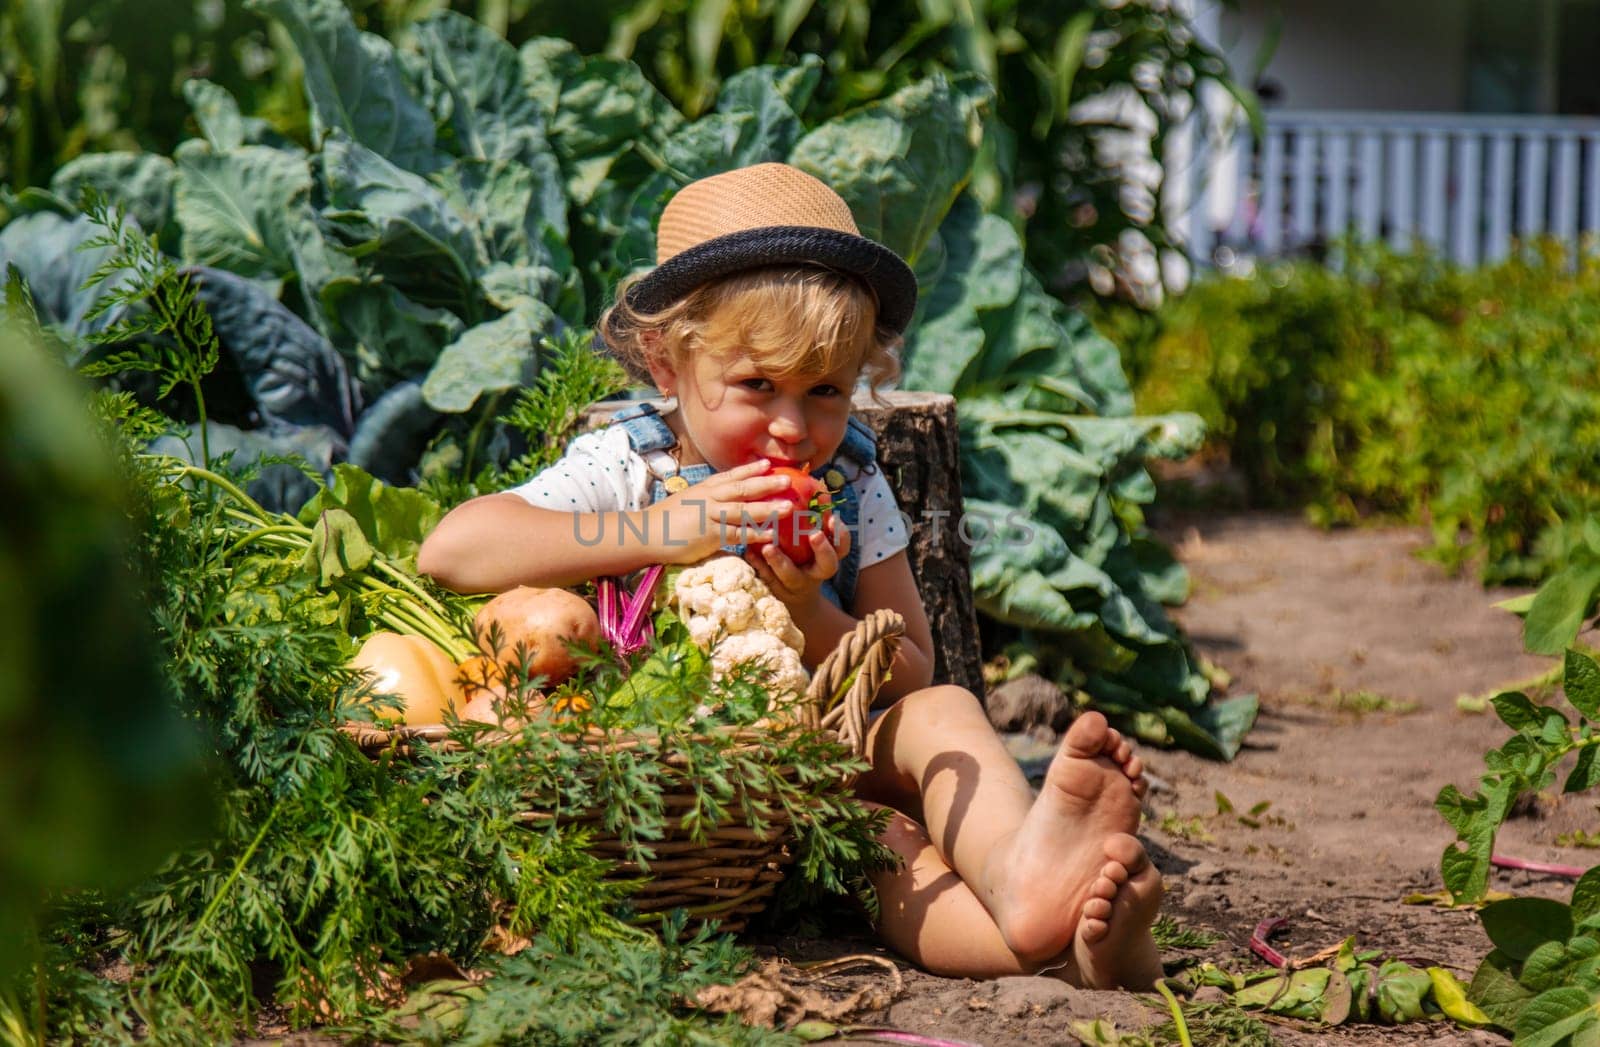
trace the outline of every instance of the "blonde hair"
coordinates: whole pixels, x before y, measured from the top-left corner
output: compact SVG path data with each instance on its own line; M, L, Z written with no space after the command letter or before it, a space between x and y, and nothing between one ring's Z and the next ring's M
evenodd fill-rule
M816 266L772 266L743 271L703 285L659 312L639 313L628 304L628 291L644 274L628 278L619 286L615 304L603 314L598 327L608 348L635 378L649 382L648 361L655 355L679 371L702 352L745 355L775 378L828 373L854 364L873 394L898 376L900 335L877 324L878 306L872 291L855 278Z

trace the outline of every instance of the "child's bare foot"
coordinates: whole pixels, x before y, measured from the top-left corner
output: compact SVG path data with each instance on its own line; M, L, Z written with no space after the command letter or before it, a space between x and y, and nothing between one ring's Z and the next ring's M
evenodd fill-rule
M1104 841L1107 861L1083 905L1072 948L1076 980L1082 987L1148 989L1163 973L1158 949L1150 932L1159 910L1163 890L1162 879L1136 838L1121 833Z
M1117 862L1107 851L1108 838L1134 833L1140 821L1141 767L1121 735L1110 729L1101 713L1087 712L1072 724L1046 775L1045 783L1016 834L990 854L980 895L1013 952L1023 960L1045 960L1061 954L1073 943L1081 912L1106 867Z
M1141 759L1135 754L1132 744L1116 729L1107 727L1107 737L1102 755L1110 759L1119 766L1132 785L1136 797L1141 799L1148 793L1149 783L1143 774L1144 766Z

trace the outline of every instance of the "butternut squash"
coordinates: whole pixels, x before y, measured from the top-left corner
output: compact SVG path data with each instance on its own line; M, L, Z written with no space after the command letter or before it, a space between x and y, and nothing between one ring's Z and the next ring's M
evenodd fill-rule
M457 667L448 654L435 644L422 637L391 632L377 632L367 638L351 663L352 667L367 672L372 677L374 693L394 695L403 703L402 722L409 727L443 723L446 710L461 710L466 704L457 681Z

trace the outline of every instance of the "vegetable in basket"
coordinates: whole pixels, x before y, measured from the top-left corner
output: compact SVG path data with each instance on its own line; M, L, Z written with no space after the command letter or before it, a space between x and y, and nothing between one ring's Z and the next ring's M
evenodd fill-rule
M457 666L445 652L431 641L421 636L382 631L369 636L349 664L371 675L374 694L395 696L402 704L401 720L407 727L442 723L447 710L460 713L466 703L457 679Z
M768 684L775 699L791 701L802 697L810 680L801 658L805 640L783 603L772 595L750 564L738 556L720 555L682 570L675 576L668 602L685 624L691 639L711 656L713 679L731 674L737 666L753 662L762 664L769 672Z
M680 620L690 643L665 643L635 668L627 681L608 700L609 705L633 706L641 696L703 666L703 654L709 654L712 680L728 677L740 666L756 662L765 669L767 684L778 705L800 699L810 680L801 660L804 639L782 602L773 596L748 563L738 556L720 555L674 572L670 577L662 614ZM630 593L617 577L596 579L601 627L619 657L626 658L644 648L656 632L650 612L664 568L657 564L645 572L637 588Z
M619 657L625 660L648 644L654 633L651 615L656 590L664 569L663 565L653 565L645 570L636 588L630 593L619 578L608 576L595 579L601 631Z
M564 589L520 586L497 595L477 613L474 622L474 636L481 651L498 662L508 677L532 679L542 677L546 686L558 684L572 676L579 664L571 646L597 646L603 634L595 611L584 598Z
M494 724L512 713L505 704L523 680L548 688L571 678L579 662L572 648L597 644L601 634L596 614L585 599L564 589L521 586L501 594L482 607L474 618L473 631L480 653L458 661L425 637L395 632L377 632L367 639L351 665L374 675L376 692L401 697L405 726L440 725L448 712L465 719ZM530 694L527 712L543 704L543 695Z

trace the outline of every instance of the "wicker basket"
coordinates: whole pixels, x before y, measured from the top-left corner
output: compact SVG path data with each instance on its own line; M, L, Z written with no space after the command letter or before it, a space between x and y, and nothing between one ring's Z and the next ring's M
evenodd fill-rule
M730 805L725 823L692 840L675 809L687 808L693 801L687 790L663 796L666 815L663 838L650 846L657 856L647 867L625 860L624 841L599 826L599 814L562 815L563 823L592 825L595 835L591 850L616 863L608 878L638 881L629 901L641 918L648 919L676 908L686 908L693 922L715 923L723 931L738 932L763 909L783 879L785 867L794 859L789 847L794 834L781 806L766 816L769 830L760 834L748 827L743 805ZM892 611L878 610L845 636L816 670L801 705L801 726L830 733L857 756L864 755L870 706L893 661L905 629L904 619ZM438 726L385 729L351 723L345 730L369 756L410 753L414 741L449 746L447 728ZM763 731L728 728L737 744L756 757L765 751ZM530 809L528 820L546 820L550 815ZM625 744L599 738L595 744Z

